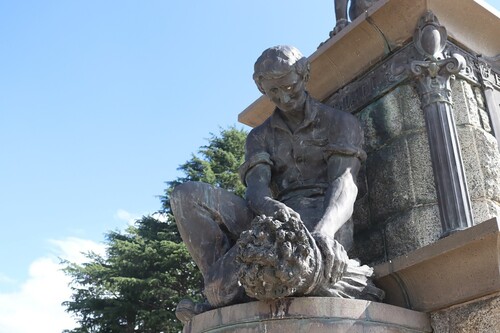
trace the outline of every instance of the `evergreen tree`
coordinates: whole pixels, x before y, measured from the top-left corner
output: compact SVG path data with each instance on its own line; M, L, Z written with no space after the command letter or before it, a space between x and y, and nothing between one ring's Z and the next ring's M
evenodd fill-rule
M220 136L211 134L208 145L201 147L198 152L198 156L193 154L191 159L177 168L185 174L184 178L179 176L176 180L167 182L167 186L164 196L161 197L164 211L171 214L169 196L174 187L178 184L190 181L199 181L223 188L240 196L244 196L245 188L239 179L238 170L239 166L244 163L244 149L247 132L231 127L221 131Z
M187 181L203 181L229 190L239 195L243 195L244 189L237 175L237 168L243 163L246 132L233 127L221 131L220 136L211 135L207 145L200 148L199 153L178 168L185 175L167 183L167 187L161 199L163 220L156 219L157 215L143 217L123 232L109 232L106 236L106 256L100 256L94 253L86 254L87 262L80 264L64 261L64 272L73 279L71 286L73 293L71 299L63 303L69 312L75 315L80 326L66 333L118 333L138 332L158 333L179 332L182 326L175 316L175 308L179 300L185 297L190 297L196 301L201 301L202 280L201 275L191 259L178 233L170 207L169 194L177 184Z

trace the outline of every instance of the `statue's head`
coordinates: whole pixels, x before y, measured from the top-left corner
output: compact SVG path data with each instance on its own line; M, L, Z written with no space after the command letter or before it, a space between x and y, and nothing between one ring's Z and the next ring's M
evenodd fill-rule
M265 50L257 60L254 66L254 73L253 77L259 90L266 95L283 111L291 111L303 106L306 98L305 86L309 78L310 66L309 61L303 56L299 50L292 46L275 46Z

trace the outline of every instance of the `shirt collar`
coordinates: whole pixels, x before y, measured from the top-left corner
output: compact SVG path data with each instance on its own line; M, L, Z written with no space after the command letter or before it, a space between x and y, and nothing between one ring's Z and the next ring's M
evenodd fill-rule
M307 95L304 107L305 116L304 119L297 129L297 131L301 129L306 127L314 121L316 117L318 109L314 99L311 98L309 94ZM273 128L279 128L286 131L290 132L290 130L283 119L278 111L278 108L276 108L271 116L270 123Z

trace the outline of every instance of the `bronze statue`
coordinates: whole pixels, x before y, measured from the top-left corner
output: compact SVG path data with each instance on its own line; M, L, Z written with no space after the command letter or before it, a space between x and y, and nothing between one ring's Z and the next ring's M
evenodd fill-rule
M349 244L349 222L357 193L355 181L360 165L366 156L362 148L363 134L357 119L350 114L335 110L313 99L304 88L309 78L310 63L296 48L289 46L277 46L265 50L255 64L254 79L260 91L270 98L277 108L272 116L249 133L246 143L245 163L240 167L240 177L247 187L245 200L222 189L198 182L189 182L177 186L171 196L171 203L180 233L188 249L203 274L208 305L195 305L187 301L179 303L177 314L180 319L186 321L193 315L208 309L252 300L306 295L372 299L377 301L383 297L383 292L374 286L369 279L373 270L350 259L341 243Z
M331 37L339 32L348 25L349 22L347 14L348 0L335 0L335 5L336 25L334 29L330 34ZM376 0L350 0L349 15L351 21L352 21L366 11Z

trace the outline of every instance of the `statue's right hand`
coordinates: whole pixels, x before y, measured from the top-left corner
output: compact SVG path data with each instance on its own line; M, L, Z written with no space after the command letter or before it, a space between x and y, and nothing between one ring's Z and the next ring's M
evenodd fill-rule
M298 220L300 220L300 214L294 211L294 210L282 203L278 203L280 204L276 210L275 209L274 218L282 222L287 222L290 218L294 218Z
M266 207L264 214L267 216L271 216L283 222L287 222L292 216L300 221L300 214L294 211L294 210L283 203L273 199L268 198L267 202Z

